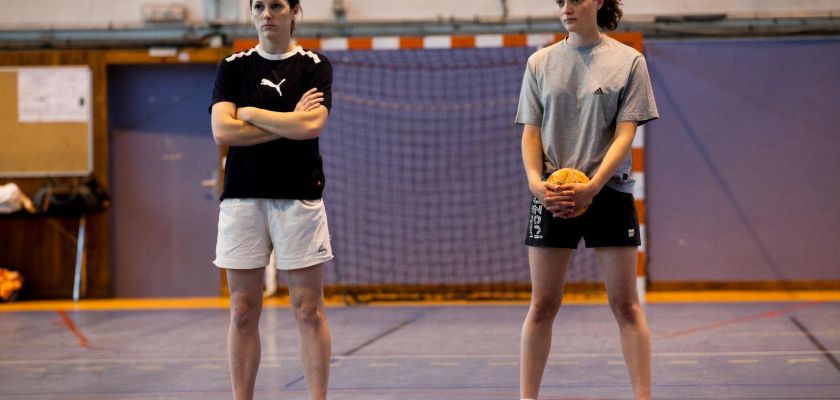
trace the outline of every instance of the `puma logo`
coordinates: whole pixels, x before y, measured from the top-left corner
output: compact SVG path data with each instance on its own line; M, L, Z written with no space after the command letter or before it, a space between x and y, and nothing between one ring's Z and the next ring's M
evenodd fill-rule
M278 94L282 97L282 92L280 88L280 86L284 83L286 79L284 79L278 83L276 84L267 79L262 79L261 81L261 85L266 86L272 87L277 90Z

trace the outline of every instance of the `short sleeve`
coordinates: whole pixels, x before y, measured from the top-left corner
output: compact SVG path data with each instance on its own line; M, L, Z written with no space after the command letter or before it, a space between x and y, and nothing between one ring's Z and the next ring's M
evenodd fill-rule
M231 102L238 105L239 99L236 93L236 87L237 76L234 72L234 67L232 62L222 59L218 65L213 92L212 101L207 111L211 111L214 104L221 102Z
M617 122L628 121L636 121L640 125L655 119L659 117L646 64L644 57L640 56L635 59L626 87L620 100L617 118Z
M543 115L544 111L540 99L538 83L536 77L534 56L532 56L528 61L524 75L522 84L517 113L515 123L522 125L526 124L538 126L542 126Z
M315 87L319 92L323 93L323 104L329 111L331 108L332 92L331 94L332 77L333 73L331 63L324 55L318 54L319 62L315 64L312 73L312 82L310 87Z

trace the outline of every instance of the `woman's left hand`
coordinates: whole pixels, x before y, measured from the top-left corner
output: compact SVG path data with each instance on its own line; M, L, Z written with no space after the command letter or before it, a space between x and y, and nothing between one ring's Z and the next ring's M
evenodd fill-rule
M323 97L323 93L317 91L317 88L312 88L305 93L296 105L295 112L306 112L314 110L320 107L324 100Z
M565 210L561 216L567 218L592 204L593 199L601 189L590 182L586 183L576 183L561 185L559 189L562 191L569 193L568 200L574 203L573 208Z

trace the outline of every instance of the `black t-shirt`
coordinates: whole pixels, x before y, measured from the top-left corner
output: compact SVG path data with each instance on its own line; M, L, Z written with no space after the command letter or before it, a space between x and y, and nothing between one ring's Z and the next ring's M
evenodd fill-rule
M219 62L213 95L212 104L225 101L234 103L238 107L250 106L277 112L292 112L304 93L313 87L324 94L323 104L329 111L331 104L332 66L324 55L297 47L294 51L281 55L268 54L257 47L250 50L234 54ZM225 165L224 189L221 198L248 198L301 199L312 200L321 198L325 182L317 138L308 140L280 139L252 146L230 146Z

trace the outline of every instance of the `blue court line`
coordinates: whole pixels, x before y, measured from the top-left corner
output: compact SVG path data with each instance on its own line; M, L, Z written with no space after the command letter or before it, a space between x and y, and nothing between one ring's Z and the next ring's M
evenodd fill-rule
M790 319L807 337L822 353L822 354L835 368L840 373L840 364L831 352L827 350L821 342L795 317L791 316Z
M415 322L425 315L428 312L424 310L417 313L406 320L395 326L379 334L365 342L341 354L342 357L348 357L379 340Z
M340 357L347 357L357 352L379 340L389 335L398 331L423 317L428 312L425 310L421 310L402 322L380 333L359 345L341 354ZM287 384L283 387L288 388L303 380L305 376L301 375ZM330 360L331 363L338 360L335 357Z

